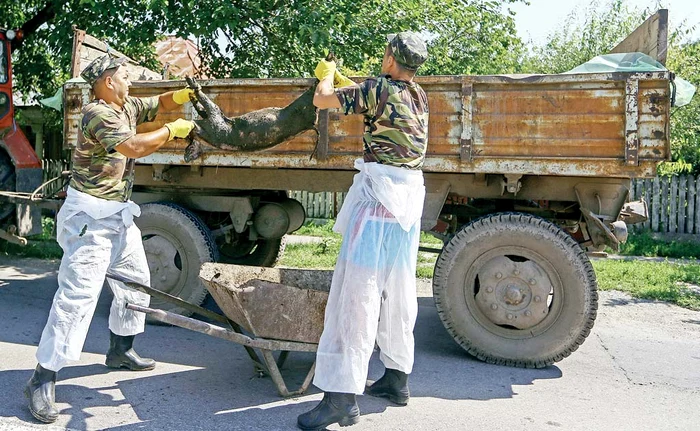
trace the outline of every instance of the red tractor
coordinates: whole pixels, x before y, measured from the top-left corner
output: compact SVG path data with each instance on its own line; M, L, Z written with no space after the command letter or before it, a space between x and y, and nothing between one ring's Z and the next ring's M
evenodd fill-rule
M21 39L22 35L20 31L0 28L0 239L26 245L24 236L42 233L40 207L20 202L27 200L23 193L31 193L41 185L43 177L41 161L22 131L15 122L13 101L11 48L15 42Z

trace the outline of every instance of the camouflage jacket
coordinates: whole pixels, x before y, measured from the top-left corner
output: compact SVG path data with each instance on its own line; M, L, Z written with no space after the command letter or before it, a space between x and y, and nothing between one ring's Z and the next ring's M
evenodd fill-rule
M428 122L429 114L426 94L417 83L393 80L386 75L375 78L369 78L360 84L336 89L336 94L346 115L351 113L364 115L365 132L363 137L364 149L364 162L373 162L412 169L418 169L422 167L426 152L428 132Z
M82 113L81 133L79 133L77 146L73 154L72 165L72 177L70 186L81 192L107 200L127 201L130 197L133 184L135 160L128 158L115 150L118 145L135 135L137 125L154 119L158 110L158 96L143 98L128 97L122 111L117 111L102 100L92 102L84 107Z

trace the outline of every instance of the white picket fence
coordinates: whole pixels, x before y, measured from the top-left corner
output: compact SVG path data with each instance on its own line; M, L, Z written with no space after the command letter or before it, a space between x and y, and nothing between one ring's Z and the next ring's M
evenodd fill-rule
M651 179L639 179L633 181L630 193L631 200L637 200L643 198L649 206L649 220L645 223L636 225L638 230L649 230L653 232L681 234L700 234L700 189L700 176L681 175L669 177L658 177Z

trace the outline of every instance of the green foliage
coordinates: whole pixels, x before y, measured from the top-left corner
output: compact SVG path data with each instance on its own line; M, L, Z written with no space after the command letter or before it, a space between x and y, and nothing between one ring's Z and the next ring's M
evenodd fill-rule
M69 76L73 24L148 67L157 69L152 43L167 33L198 40L207 75L220 78L251 77L289 77L310 76L317 61L330 49L343 60L345 71L366 74L378 72L388 33L404 30L421 31L429 40L431 57L421 72L425 74L489 73L513 71L523 45L517 37L512 16L501 12L502 5L523 0L437 0L430 2L419 0L379 1L320 0L223 2L216 0L117 0L109 2L86 0L75 2L64 0L28 0L21 2L12 2L3 9L4 27L15 28L36 17L46 16L46 24L28 36L15 55L16 88L24 93L45 97L51 95Z
M419 31L431 38L429 49L432 56L422 70L422 74L490 73L514 68L521 43L516 36L513 18L501 13L501 5L515 0L482 1L470 0L425 2L421 0L377 1L335 1L301 0L290 2L249 1L244 4L221 2L214 0L173 0L166 12L166 21L180 24L171 28L181 36L195 35L202 47L202 55L210 76L221 77L287 77L310 76L317 61L330 49L343 61L344 69L349 74L378 73L386 41L385 34L405 30ZM177 17L186 9L192 15L185 21Z
M152 6L151 0L116 0L108 2L93 0L70 1L66 0L25 0L20 2L8 2L3 7L3 21L0 25L7 28L19 28L28 21L46 16L48 20L33 33L28 35L13 55L14 82L15 88L24 94L39 98L52 96L55 92L70 76L71 56L73 40L72 25L75 25L146 66L156 66L155 53L152 44L166 30L162 8Z
M700 242L677 240L668 240L654 236L649 233L645 232L643 233L632 233L629 237L627 242L621 245L619 254L629 256L662 257L673 258L700 259Z
M562 28L550 34L545 45L537 47L523 61L522 71L538 73L561 73L572 69L596 56L607 53L656 10L649 9L641 10L628 7L624 0L612 0L602 5L600 0L594 0L584 11L576 10L568 16ZM659 175L673 175L685 173L700 174L700 98L696 95L688 106L673 109L671 119L671 140L672 162L661 164L658 169ZM670 11L679 15L679 22L669 36L667 67L677 75L689 81L697 87L700 83L700 41L685 43L680 42L683 37L688 35L689 30L680 16L680 11Z
M549 35L548 40L544 46L535 47L532 54L524 61L523 71L537 73L561 73L572 69L598 55L606 54L620 42L650 15L648 9L642 12L628 8L623 0L611 0L602 7L600 0L594 0L583 11L575 10L569 14L562 27Z
M668 163L661 166L659 170L659 174L667 174L690 173L696 175L700 174L700 97L696 94L689 105L673 109L671 119L671 148L674 163ZM678 46L674 46L670 49L667 64L668 68L681 77L695 85L697 90L700 85L700 40Z
M629 261L597 260L592 263L596 271L599 286L600 290L618 290L626 292L637 298L667 301L694 310L700 310L700 265L694 264L681 265L669 263Z

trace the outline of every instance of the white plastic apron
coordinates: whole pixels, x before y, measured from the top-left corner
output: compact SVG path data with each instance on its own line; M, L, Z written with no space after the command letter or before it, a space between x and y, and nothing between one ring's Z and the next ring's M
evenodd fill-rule
M325 315L324 329L318 348L314 384L324 391L362 394L365 387L369 362L376 341L381 351L380 358L386 367L410 373L413 365L414 351L413 329L417 312L415 273L420 230L420 222L425 195L422 172L356 160L355 166L360 172L356 175L333 228L344 236L335 270Z
M91 320L107 273L118 275L137 282L150 285L150 275L139 228L133 223L133 217L140 215L140 207L131 201L124 203L100 199L69 187L66 201L57 215L57 239L64 252L58 275L58 289L55 295L47 323L43 331L37 352L37 360L46 369L58 371L70 361L77 361L80 356ZM145 315L124 308L127 303L149 306L150 296L127 287L122 283L109 279L108 283L114 295L109 315L109 329L117 335L126 336L143 332Z

